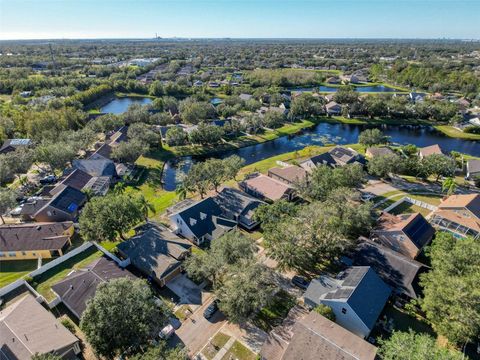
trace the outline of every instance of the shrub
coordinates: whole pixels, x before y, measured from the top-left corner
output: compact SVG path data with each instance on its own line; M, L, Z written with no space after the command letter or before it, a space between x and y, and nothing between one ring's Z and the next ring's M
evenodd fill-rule
M323 304L320 304L314 308L314 311L330 320L334 322L335 320L335 315L331 307L328 306Z

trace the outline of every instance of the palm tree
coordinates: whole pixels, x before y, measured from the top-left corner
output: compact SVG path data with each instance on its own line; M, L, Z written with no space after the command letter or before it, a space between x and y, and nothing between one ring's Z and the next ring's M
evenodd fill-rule
M149 212L152 212L154 215L156 212L156 210L152 203L150 203L142 194L139 198L140 208L145 218L145 221L148 222L148 218Z
M447 193L448 196L453 194L455 191L457 187L457 185L454 178L452 177L448 177L443 180L442 187L442 191Z
M176 190L175 191L177 195L178 195L180 200L184 200L186 198L188 190L187 189L183 182L176 186Z

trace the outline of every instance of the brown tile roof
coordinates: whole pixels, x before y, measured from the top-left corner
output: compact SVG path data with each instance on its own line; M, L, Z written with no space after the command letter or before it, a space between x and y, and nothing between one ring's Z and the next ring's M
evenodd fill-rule
M424 157L435 154L443 154L443 153L439 145L438 144L434 144L436 145L433 145L425 147L419 149L419 154L420 154Z
M394 155L395 153L388 147L371 147L366 150L366 154L373 157L380 156L390 155Z
M59 183L58 183L56 187L49 192L53 196L57 194L63 190L68 186L70 186L78 190L82 190L87 183L92 179L92 176L85 172L79 169L74 169L72 172Z
M460 195L452 195L443 201L441 203L438 207L439 209L458 208L466 208L472 212L476 216L480 219L480 194L464 194Z
M340 326L313 311L305 317L296 322L292 330L293 335L282 355L282 351L285 347L285 339L273 338L268 338L270 342L278 342L279 346L272 352L262 348L262 355L264 359L269 360L374 360L376 355L377 348Z
M43 306L37 302L33 296L28 295L20 300L0 311L0 342L2 345L0 351L0 359L30 359L33 354L38 353L42 354L51 352L55 353L58 350L64 350L80 341L69 331L48 311Z
M303 168L298 166L290 166L283 168L279 168L275 167L268 170L268 175L271 176L271 174L286 180L289 183L295 183L301 181L305 179L307 175L307 171Z
M291 187L279 181L262 174L258 174L257 176L244 180L244 182L248 187L250 189L261 194L265 197L273 201L281 199L286 193L292 190Z
M44 250L57 250L62 248L67 242L70 236L65 233L73 226L73 222L60 222L58 223L34 223L15 225L4 225L0 226L0 251L21 251Z

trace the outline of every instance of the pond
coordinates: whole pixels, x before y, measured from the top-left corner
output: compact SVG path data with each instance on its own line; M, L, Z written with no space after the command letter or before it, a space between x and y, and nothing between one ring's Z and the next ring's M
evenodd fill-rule
M129 106L133 104L146 105L151 103L152 99L148 98L138 97L122 97L120 98L116 98L109 102L107 104L100 108L100 112L105 113L120 114L125 112L128 110Z
M255 145L228 151L217 156L223 158L235 154L245 159L247 165L273 156L298 150L310 145L340 144L350 144L358 142L359 133L365 129L365 125L321 123L312 128L297 135L282 137L275 140ZM395 144L414 144L421 147L437 144L446 152L455 151L480 157L480 142L453 138L448 137L432 127L426 126L389 126L385 125L380 128L386 135L390 137L390 141ZM167 163L164 169L163 178L164 190L174 191L178 182L180 172L186 172L193 162L204 159L201 157L186 157L179 160Z
M388 86L382 85L368 85L366 86L355 86L355 91L362 93L389 93L402 92L402 91ZM318 87L318 92L334 92L339 91L337 90L343 86L334 86L322 85ZM292 88L291 91L310 92L316 89L313 88Z

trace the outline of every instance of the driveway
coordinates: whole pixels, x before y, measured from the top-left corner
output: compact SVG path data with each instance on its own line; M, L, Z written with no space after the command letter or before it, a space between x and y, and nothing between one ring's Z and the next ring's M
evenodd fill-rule
M226 318L219 310L208 320L203 317L204 310L210 305L211 301L206 301L203 305L199 306L187 320L182 325L176 332L174 336L168 341L170 346L175 346L178 344L183 344L189 351L189 355L192 356L199 352L209 340L212 337L226 324Z
M186 304L190 306L192 310L193 310L202 304L202 289L188 278L185 274L181 274L176 277L168 282L166 286L178 296L180 304Z

